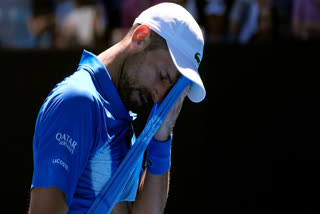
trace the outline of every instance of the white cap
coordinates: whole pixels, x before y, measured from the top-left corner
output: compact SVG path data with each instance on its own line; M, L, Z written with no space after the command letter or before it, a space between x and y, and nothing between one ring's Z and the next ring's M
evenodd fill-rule
M172 3L160 3L145 10L135 19L134 24L143 24L147 26L166 40L171 57L178 71L183 75L192 81L192 83L188 95L189 99L193 102L200 102L204 99L206 92L198 71L199 66L203 55L204 41L201 29L190 13L180 5Z

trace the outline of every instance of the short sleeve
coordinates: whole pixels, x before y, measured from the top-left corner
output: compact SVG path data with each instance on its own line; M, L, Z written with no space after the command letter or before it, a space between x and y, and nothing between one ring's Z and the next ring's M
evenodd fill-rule
M96 125L95 116L97 107L94 97L87 92L73 90L67 90L62 93L57 90L48 97L41 109L38 116L36 126L33 143L34 169L32 184L31 188L36 187L46 187L55 186L65 193L68 206L70 207L78 180L85 167L91 150L95 141L95 135Z

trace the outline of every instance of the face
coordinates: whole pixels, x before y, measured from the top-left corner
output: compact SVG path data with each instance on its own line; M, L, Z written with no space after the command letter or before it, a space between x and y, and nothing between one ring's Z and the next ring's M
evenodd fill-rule
M158 49L154 50L145 50L131 55L126 59L121 72L118 88L120 96L128 109L138 113L153 105L154 103L158 103L162 101L167 93L168 93L180 76L179 72L174 65L168 50L162 49Z

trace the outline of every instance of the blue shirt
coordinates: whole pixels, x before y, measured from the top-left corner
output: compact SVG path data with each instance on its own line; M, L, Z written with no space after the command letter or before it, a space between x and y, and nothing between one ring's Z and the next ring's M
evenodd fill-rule
M34 170L31 188L36 187L46 187L55 186L65 193L70 213L85 213L113 173L117 168L135 141L135 136L133 131L132 122L134 115L130 114L124 105L110 76L105 66L99 61L95 55L84 50L78 69L75 73L65 79L51 91L41 108L37 118L33 142ZM127 186L120 201L135 201L142 165L143 156L141 156L133 178Z

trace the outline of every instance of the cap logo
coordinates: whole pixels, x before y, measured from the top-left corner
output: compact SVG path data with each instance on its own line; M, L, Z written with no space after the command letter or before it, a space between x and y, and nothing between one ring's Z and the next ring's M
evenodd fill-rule
M197 52L194 56L194 57L199 65L200 63L200 53Z

